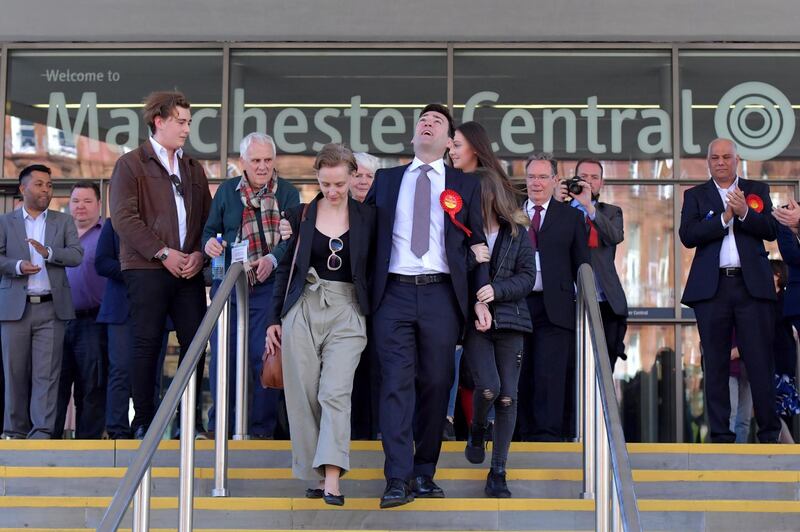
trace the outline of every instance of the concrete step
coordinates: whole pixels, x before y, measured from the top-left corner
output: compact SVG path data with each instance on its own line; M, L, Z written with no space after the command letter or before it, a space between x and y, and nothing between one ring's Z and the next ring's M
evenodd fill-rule
M644 498L675 499L800 500L800 472L793 471L633 470L637 496ZM0 496L104 496L115 491L127 468L116 467L25 467L3 466L0 470ZM514 497L579 499L582 489L582 471L578 469L510 469L507 478ZM307 486L305 482L294 479L289 468L235 468L229 470L229 489L232 497L270 497L301 496ZM440 469L435 478L449 497L466 498L482 498L486 469ZM350 472L343 478L342 488L346 495L354 497L373 497L381 493L385 485L381 469L359 469ZM153 468L152 492L154 496L173 496L178 491L178 468ZM195 473L195 494L209 496L214 485L214 470L209 468L196 468Z
M379 510L377 498L348 498L344 507L331 507L318 500L279 498L247 498L219 499L199 497L195 500L194 522L200 530L263 530L267 527L280 530L408 530L594 530L594 501L546 499L460 499L418 500L405 506L389 510ZM798 530L800 503L781 501L705 501L642 499L639 504L645 531L714 531L737 532ZM110 497L79 497L65 498L43 497L0 497L0 523L7 529L30 529L62 530L93 528L98 525ZM152 500L151 525L156 529L174 527L177 521L177 499L173 497L157 497ZM130 517L126 516L123 526L130 527Z

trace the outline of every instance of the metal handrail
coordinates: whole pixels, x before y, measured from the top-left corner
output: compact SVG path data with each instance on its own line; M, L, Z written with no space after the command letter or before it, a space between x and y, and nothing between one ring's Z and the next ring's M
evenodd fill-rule
M211 303L176 373L132 462L128 465L126 473L119 485L97 529L98 532L113 532L117 530L135 495L140 504L147 505L149 501L150 464L163 434L171 420L183 394L181 437L181 492L184 497L183 505L188 504L188 515L181 515L180 530L191 530L192 486L194 478L194 386L197 366L217 321L226 322L230 303L229 298L235 287L239 300L237 329L240 333L237 347L237 396L242 395L240 374L247 375L244 363L247 357L238 352L240 347L246 346L246 319L241 318L247 315L247 281L242 263L232 262ZM218 393L218 419L223 418L225 424L216 427L216 454L224 458L215 461L223 466L215 471L217 478L214 495L227 495L226 483L227 479L227 388L224 394ZM227 362L227 349L228 341L226 331L220 331L219 345L224 348L218 354L218 360ZM149 519L145 511L144 515L134 515L134 523L143 530L148 530ZM237 436L243 437L241 429L245 422L240 422L241 414L237 413ZM223 363L225 374L227 378L227 364ZM225 415L219 415L221 409ZM245 328L241 331L242 322Z
M597 520L595 529L605 531L620 527L626 532L642 530L630 463L619 411L619 405L614 392L613 377L597 296L594 273L589 263L579 267L577 287L578 318L577 329L579 367L583 369L583 382L578 385L582 392L583 441L584 447L584 498L595 498ZM607 475L610 468L611 478Z

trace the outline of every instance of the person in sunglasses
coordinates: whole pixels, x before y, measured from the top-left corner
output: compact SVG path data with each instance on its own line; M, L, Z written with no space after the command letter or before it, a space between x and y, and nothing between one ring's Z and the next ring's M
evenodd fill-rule
M348 186L358 167L351 149L339 144L326 144L317 155L314 165L321 192L311 203L287 209L285 213L293 231L287 250L275 274L275 286L267 333L267 351L282 347L284 388L291 435L294 476L319 483L305 492L308 498L323 498L327 504L344 505L344 498L339 487L339 477L350 469L349 457L351 396L355 371L367 342L365 316L369 311L367 268L375 221L374 208L349 197Z

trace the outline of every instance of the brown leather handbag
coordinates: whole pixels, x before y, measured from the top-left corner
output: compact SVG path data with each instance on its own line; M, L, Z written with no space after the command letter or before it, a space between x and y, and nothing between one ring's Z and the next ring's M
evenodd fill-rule
M283 389L282 358L282 349L278 348L269 354L266 347L262 356L262 368L260 376L261 384L263 388ZM298 232L296 240L292 261L290 267L289 276L283 302L285 303L291 284L297 257L300 246L300 236ZM305 221L309 204L305 204L302 212L301 221Z

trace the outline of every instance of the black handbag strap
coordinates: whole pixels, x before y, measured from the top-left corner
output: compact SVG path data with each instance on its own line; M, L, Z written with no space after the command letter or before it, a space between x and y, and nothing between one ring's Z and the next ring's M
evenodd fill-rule
M290 289L295 267L297 257L300 246L300 229L298 225L298 232L297 237L295 243L295 247L292 260L290 267L290 271L287 284L286 291L284 295L284 305L285 303ZM305 221L309 205L310 204L306 203L303 208L301 218L301 223Z

